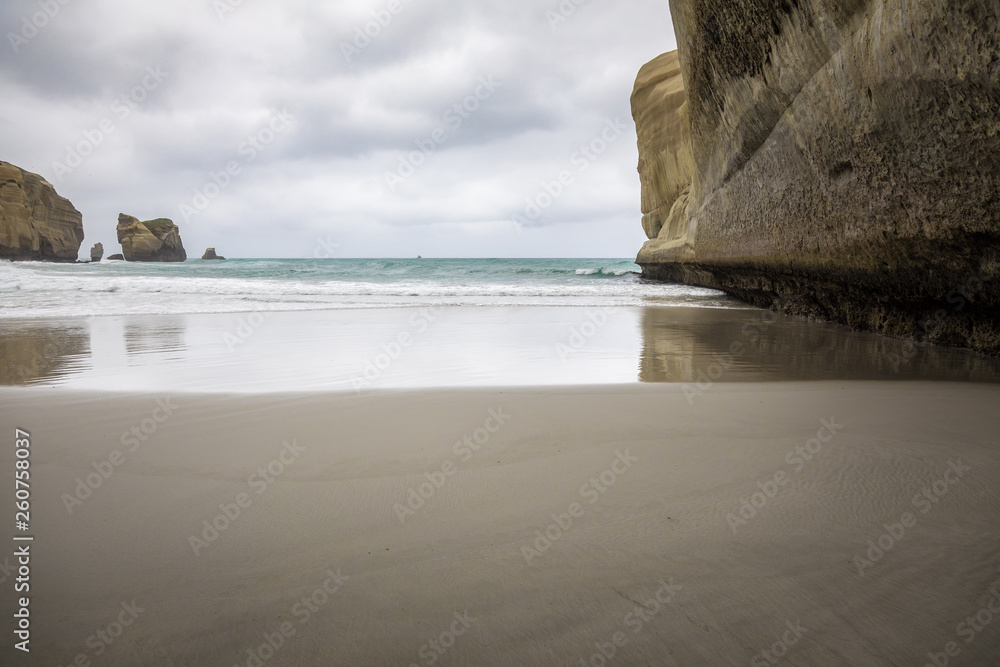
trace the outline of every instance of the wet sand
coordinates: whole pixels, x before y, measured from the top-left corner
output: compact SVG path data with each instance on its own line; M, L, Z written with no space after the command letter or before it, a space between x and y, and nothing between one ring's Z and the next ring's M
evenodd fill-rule
M13 578L0 583L5 610L2 664L199 665L648 665L743 664L874 665L930 663L929 655L958 650L952 664L995 665L1000 644L1000 601L989 593L1000 582L999 385L964 382L713 382L693 394L683 383L254 395L77 391L52 387L0 388L3 470L14 467L14 427L30 431L32 458L31 655L13 654ZM11 475L2 476L0 498L14 498ZM13 506L2 503L5 524L13 527Z
M644 308L467 307L202 315L103 317L70 320L0 321L0 385L45 386L85 390L151 392L176 391L255 393L298 391L350 392L395 389L655 383L685 383L802 380L935 380L1000 382L1000 360L959 349L924 346L751 308L708 309L651 306Z

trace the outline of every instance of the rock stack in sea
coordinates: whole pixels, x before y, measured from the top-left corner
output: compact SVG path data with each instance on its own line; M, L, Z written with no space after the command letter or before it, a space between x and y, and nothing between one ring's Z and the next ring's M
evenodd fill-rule
M648 277L719 288L757 305L839 321L858 328L1000 353L1000 96L1000 4L986 0L963 0L946 4L893 0L763 2L756 0L670 0L679 52L663 55L641 69L632 99L639 140L643 226L650 238L636 259Z
M120 213L117 229L118 240L122 247L124 260L139 262L186 262L187 256L181 240L178 227L169 219L159 219L141 222L135 217Z

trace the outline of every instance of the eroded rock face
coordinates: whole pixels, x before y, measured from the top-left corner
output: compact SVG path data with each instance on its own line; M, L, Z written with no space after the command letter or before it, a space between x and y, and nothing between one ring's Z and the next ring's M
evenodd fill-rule
M65 262L76 262L84 235L81 215L68 200L58 195L53 186L38 175L23 170L9 163L0 161L0 258L14 260L39 260Z
M670 0L685 88L694 169L686 206L676 198L681 238L661 232L642 249L637 260L646 276L720 288L756 304L844 322L856 327L1000 353L1000 3L988 0L953 0L945 3L914 0ZM676 102L650 96L636 114L642 152L643 139L678 117ZM662 183L641 169L649 202L663 204L677 188L677 182ZM635 101L650 87L640 74Z
M215 247L207 248L203 256L202 255L202 260L221 260L223 261L227 259L222 256L217 255Z
M172 221L165 219L141 222L135 217L120 213L117 229L118 240L122 247L124 259L128 261L145 262L181 262L186 261L187 256L180 237L178 228Z
M649 239L657 238L663 228L667 227L665 242L681 240L686 236L686 209L671 216L674 205L690 188L694 167L690 136L690 126L683 80L677 51L660 56L644 66L639 72L631 99L632 113L636 121L639 153L639 171L642 188L643 227Z
M103 243L97 243L92 247L91 252L91 262L99 262L102 260L104 253Z

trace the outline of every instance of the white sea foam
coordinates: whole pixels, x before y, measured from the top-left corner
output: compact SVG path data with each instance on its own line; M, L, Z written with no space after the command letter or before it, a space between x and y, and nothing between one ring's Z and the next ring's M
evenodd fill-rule
M118 262L72 265L0 262L0 296L4 304L0 318L69 317L92 315L165 314L400 307L430 305L512 306L547 305L627 306L648 304L726 307L732 302L718 292L689 286L642 282L628 262L618 261L619 266L574 268L564 260L447 260L416 263L399 260L340 260L324 263L305 260L248 260L209 265L198 261L181 264L137 264Z

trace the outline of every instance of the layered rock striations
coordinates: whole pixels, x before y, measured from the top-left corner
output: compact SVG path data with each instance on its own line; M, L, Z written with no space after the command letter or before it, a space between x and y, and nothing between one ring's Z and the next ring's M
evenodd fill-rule
M643 227L649 239L656 239L665 226L664 242L679 241L684 237L686 222L686 210L682 216L683 202L687 202L694 166L690 136L690 127L684 86L677 51L660 56L644 66L639 72L631 100L632 112L636 122L639 150L639 169L642 197ZM675 210L674 205L682 200L682 206Z
M40 176L23 170L9 163L0 161L0 259L76 262L84 235L81 214L68 200L58 195L53 186Z
M668 53L640 71L632 101L639 139L645 229L652 237L636 258L647 277L715 287L762 306L840 321L855 327L1000 353L1000 3L987 0L920 1L916 0L671 0L682 86ZM685 187L683 160L687 140L691 151L690 183Z
M170 220L163 219L141 222L136 218L125 214L120 214L117 229L118 240L122 247L124 260L139 262L186 262L187 256L181 240L178 227Z

